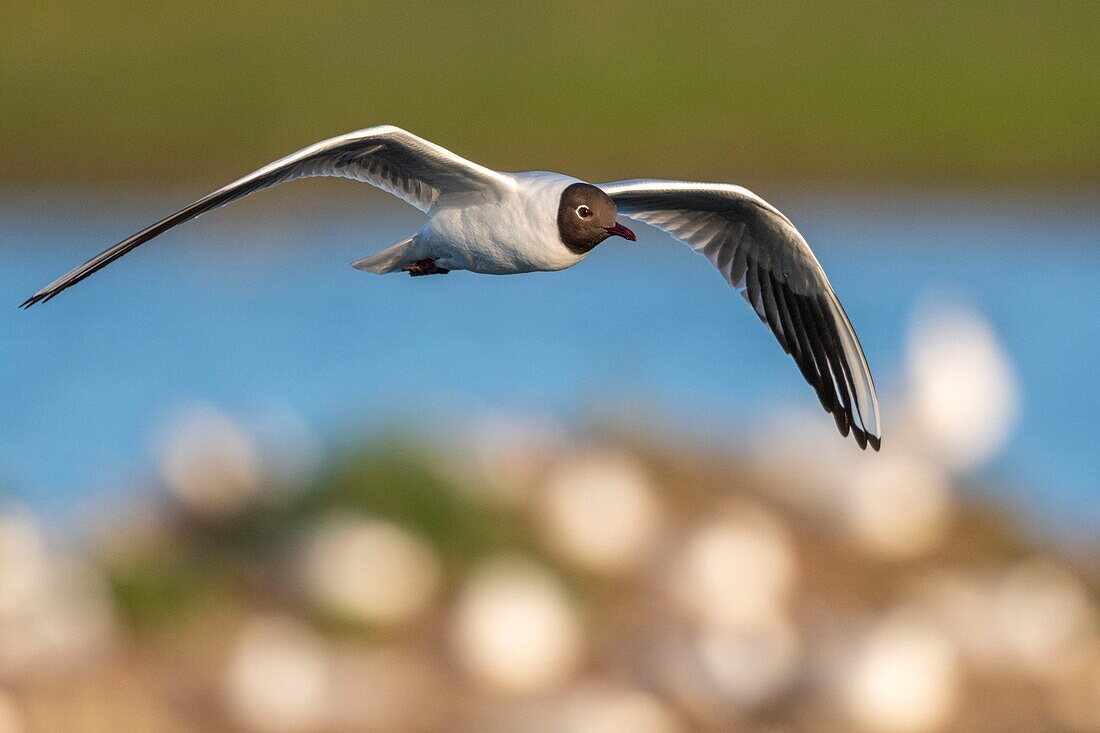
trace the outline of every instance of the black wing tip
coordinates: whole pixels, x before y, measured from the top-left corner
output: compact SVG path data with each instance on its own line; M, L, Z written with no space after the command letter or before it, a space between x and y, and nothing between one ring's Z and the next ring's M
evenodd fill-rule
M853 435L858 445L861 450L866 450L868 443L868 437L867 433L860 429L857 428L853 430Z
M874 435L852 424L851 429L851 433L861 450L866 450L869 446L874 452L879 452L881 448L881 436ZM842 435L847 437L848 432L842 430Z
M40 294L36 294L25 300L19 307L20 309L24 310L28 309L34 305L44 300L44 295Z
M879 452L881 448L881 436L875 435L862 428L852 420L854 416L845 410L830 411L834 419L838 430L843 437L852 436L861 450L866 450L869 446L874 452Z
M25 310L39 303L47 302L55 297L59 294L60 290L55 290L37 293L26 300L18 308Z

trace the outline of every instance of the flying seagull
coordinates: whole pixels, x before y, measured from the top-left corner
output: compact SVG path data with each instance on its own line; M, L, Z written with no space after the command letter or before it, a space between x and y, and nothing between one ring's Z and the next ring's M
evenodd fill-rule
M276 161L208 195L109 248L33 294L22 307L46 301L144 243L175 226L248 195L291 180L321 176L349 178L381 188L425 212L429 218L412 236L381 252L353 263L360 270L379 274L401 272L422 276L465 270L490 275L562 270L578 263L601 242L612 235L635 241L635 233L617 221L618 213L661 229L706 256L731 286L737 288L797 365L844 436L851 432L861 448L879 449L881 437L879 410L872 376L857 336L825 274L803 237L787 217L751 191L737 185L655 180L632 180L592 185L569 176L547 172L501 173L478 165L395 126L376 126L325 140Z

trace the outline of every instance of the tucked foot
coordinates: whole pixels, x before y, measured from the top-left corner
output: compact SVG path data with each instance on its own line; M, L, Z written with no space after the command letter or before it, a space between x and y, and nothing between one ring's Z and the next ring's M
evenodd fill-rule
M434 259L423 259L402 267L402 271L408 272L412 277L437 274L448 274L450 270L438 267Z

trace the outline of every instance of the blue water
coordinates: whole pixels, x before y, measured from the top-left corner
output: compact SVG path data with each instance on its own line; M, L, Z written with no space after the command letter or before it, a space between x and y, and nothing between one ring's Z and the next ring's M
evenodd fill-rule
M330 443L372 423L432 424L442 414L508 409L576 418L599 408L625 406L703 427L713 424L749 431L758 416L783 407L817 408L811 391L752 313L697 254L640 225L638 245L611 239L580 266L560 273L498 278L458 273L434 278L380 277L356 272L347 263L402 238L420 222L418 213L368 195L324 207L279 191L189 224L145 246L47 305L23 313L14 307L40 286L188 197L101 195L97 200L0 192L0 482L7 493L47 513L87 504L147 476L156 429L178 407L200 399L237 413L274 408L297 411ZM772 194L813 244L859 333L881 388L885 429L890 430L892 388L900 384L905 332L913 304L931 292L959 295L988 317L1015 363L1024 393L1020 426L985 476L1010 498L1055 522L1083 527L1100 520L1100 216L1086 198L1057 207L1027 198L966 200Z

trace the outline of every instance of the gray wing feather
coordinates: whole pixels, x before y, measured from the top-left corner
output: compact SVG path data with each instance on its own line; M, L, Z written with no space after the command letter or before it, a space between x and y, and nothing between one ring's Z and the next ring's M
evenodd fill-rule
M473 163L397 127L376 126L319 142L276 161L198 200L183 209L116 244L44 287L22 304L23 308L48 300L137 247L173 227L258 191L290 181L313 177L342 177L370 184L397 196L425 212L447 198L492 196L512 184L508 177Z
M652 180L632 180L599 185L615 202L620 213L663 230L705 256L733 288L737 288L762 321L769 327L784 350L791 355L844 436L851 432L860 446L879 449L881 440L879 408L873 379L860 343L820 264L799 232L785 215L749 190L734 185Z

